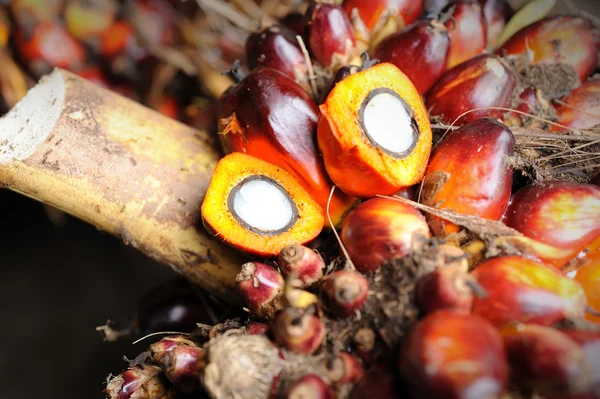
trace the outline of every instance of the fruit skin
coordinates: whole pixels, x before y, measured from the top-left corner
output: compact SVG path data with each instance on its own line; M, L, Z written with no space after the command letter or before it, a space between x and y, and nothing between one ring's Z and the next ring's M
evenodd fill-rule
M500 327L508 323L517 322L545 325L553 325L566 318L574 318L583 317L586 304L585 294L580 284L564 276L554 269L536 261L516 256L505 256L488 260L478 265L471 273L476 280L487 292L487 297L475 297L473 302L472 313L488 319L495 326Z
M576 397L571 399L592 399L598 396L598 392L600 392L600 332L596 331L561 330L561 331L574 341L581 347L589 366L590 374L591 387L590 391L596 393L596 396L590 394L587 396L580 398Z
M328 379L331 383L337 386L354 383L362 378L365 372L364 369L356 358L348 353L340 350L335 356L323 358L321 363L326 372L325 372Z
M277 314L271 325L271 331L276 342L280 345L298 354L312 354L320 347L325 337L325 327L319 317L310 312L303 309L293 308L288 307Z
M418 19L422 12L423 8L423 0L344 0L342 6L348 15L352 18L353 9L356 8L360 17L368 30L373 29L383 16L393 17L397 21L398 29L411 24Z
M252 313L260 317L271 318L275 315L275 313L283 308L281 296L285 281L279 272L273 268L265 264L257 262L250 262L242 265L241 270L236 279L236 285L244 301Z
M501 34L507 22L514 14L512 9L506 0L480 0L479 2L483 8L483 13L486 21L487 29L487 43L489 48Z
M518 385L527 389L532 389L541 394L551 396L584 393L590 386L590 372L589 365L582 349L577 343L562 332L556 329L544 326L534 325L517 325L515 326L508 326L500 330L512 370L512 376Z
M327 275L324 280L321 292L324 300L328 309L338 317L346 318L355 315L363 306L367 298L369 287L368 281L361 273L351 270L340 270Z
M411 206L395 200L386 198L373 198L362 203L351 212L344 221L341 232L341 238L355 267L361 272L376 270L383 263L389 260L406 256L412 251L413 244L418 236L430 238L429 228L423 215L417 210Z
M226 153L239 152L254 156L281 167L290 172L319 204L325 213L332 186L332 182L328 176L322 158L318 155L315 133L319 114L315 104L306 91L286 75L268 67L259 67L250 73L239 83L226 91L220 99L220 116L219 137ZM332 220L337 225L341 220L345 212L357 201L336 189L330 205Z
M514 194L504 217L504 223L532 239L567 251L567 255L560 258L545 258L543 254L539 255L544 261L557 267L563 266L581 251L600 237L600 187L587 184L559 181L547 181L534 186L526 186Z
M575 267L576 267L576 273L573 279L581 284L585 292L588 305L597 312L600 312L600 250L589 251L584 257L577 260ZM600 317L587 312L586 317L587 319L600 325Z
M490 118L483 118L450 133L436 148L432 154L422 183L421 200L423 204L468 215L473 215L492 220L501 220L510 200L512 182L512 167L506 160L514 155L515 141L512 132L505 124ZM428 217L433 234L442 237L460 230L458 226L437 217Z
M508 378L508 367L501 337L495 329L485 320L478 316L450 311L442 310L433 313L418 322L403 343L400 359L400 373L415 398L499 398L504 391Z
M487 43L487 25L482 6L478 2L458 0L449 4L442 12L450 13L452 18L445 23L449 33L450 39L450 47L447 62L447 68L449 69L466 61L471 59L485 51Z
M324 382L322 378L315 374L308 374L289 384L282 398L297 399L334 399L335 397L331 387Z
M574 67L581 81L585 80L594 70L598 61L597 44L593 31L594 27L591 21L582 17L566 16L557 16L543 19L522 29L513 36L497 50L497 54L514 55L526 53L531 64L553 64L564 63Z
M292 244L285 247L279 254L277 259L277 263L284 277L288 278L293 277L301 281L302 285L296 288L301 288L309 286L320 280L323 276L323 272L326 266L323 260L319 254L309 248L296 244Z
M414 24L406 30L398 32L388 37L378 45L373 54L374 58L384 62L392 63L402 71L412 82L420 94L425 94L446 69L446 65L450 47L450 38L446 27L437 20L423 20Z
M314 58L324 66L331 69L335 69L347 64L356 54L356 41L353 27L349 18L339 4L317 1L311 4L306 13L305 28L304 37L307 39L309 48Z
M600 94L600 80L590 80L585 82L579 87L570 92L562 101L568 105L556 104L555 107L558 118L557 122L562 125L572 128L579 129L588 129L600 124ZM552 130L557 131L565 129L552 125Z
M277 25L272 25L260 31L252 33L248 38L246 42L246 48L247 60L249 68L254 69L260 66L270 67L283 73L297 81L305 76L306 72L306 66L303 53L297 41L288 31Z
M109 399L152 399L156 398L167 399L171 399L175 397L168 389L166 385L160 368L155 366L145 365L143 366L130 368L108 382L105 393Z
M469 60L445 72L429 91L426 98L426 102L432 116L442 116L445 123L452 123L465 112L474 109L484 107L510 107L514 91L517 83L515 73L498 57L484 54ZM484 117L501 118L506 111L498 110L484 109L464 114L459 121L460 124L470 123Z
M324 104L319 107L321 114L317 131L318 140L328 174L339 188L350 195L367 198L379 195L392 195L401 189L418 183L423 177L431 149L431 129L427 111L420 95L410 80L396 67L389 63L380 63L346 77L334 87ZM412 151L402 158L397 158L384 152L367 138L360 125L360 110L370 93L378 89L389 89L405 101L412 117L411 123L418 132Z
M166 352L160 362L162 368L167 378L179 392L187 394L197 393L201 390L200 379L201 373L205 363L205 354L203 349L199 347L193 347L177 346Z

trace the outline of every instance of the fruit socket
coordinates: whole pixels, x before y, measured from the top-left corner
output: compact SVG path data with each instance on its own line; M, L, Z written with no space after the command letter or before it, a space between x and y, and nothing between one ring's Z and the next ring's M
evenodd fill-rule
M340 270L332 273L326 276L323 282L321 292L325 303L328 310L335 315L342 318L347 318L355 315L363 306L367 298L369 287L368 281L361 273L351 270Z
M334 385L337 386L354 383L361 379L365 372L358 360L347 352L341 351L334 356L328 358L324 358L321 362L321 365L325 371L326 378Z
M282 295L285 282L283 278L278 271L271 267L262 263L256 262L250 262L242 265L240 273L236 276L236 286L248 308L254 315L269 319L273 317L275 313L283 308L281 295Z
M279 254L277 259L277 263L284 277L288 278L292 277L300 280L302 284L301 288L309 286L320 280L323 276L323 271L325 268L325 263L319 254L309 248L296 244L291 244L284 248Z
M275 340L278 344L291 351L300 354L312 354L320 347L325 337L325 328L321 320L310 311L304 309L294 308L286 308L276 315L271 325L271 331Z

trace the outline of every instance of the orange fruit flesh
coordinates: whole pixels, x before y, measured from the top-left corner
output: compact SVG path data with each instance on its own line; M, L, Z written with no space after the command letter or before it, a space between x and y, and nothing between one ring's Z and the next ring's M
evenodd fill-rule
M217 165L201 208L202 217L207 230L228 244L242 251L261 256L270 257L276 256L286 246L292 244L304 244L315 238L322 230L324 221L322 209L294 178L294 177L282 168L248 155L240 153L232 153L221 159ZM230 208L229 199L231 191L247 179L252 177L265 178L273 182L286 192L287 196L297 209L297 217L291 226L284 231L276 231L271 234L252 230L235 215Z

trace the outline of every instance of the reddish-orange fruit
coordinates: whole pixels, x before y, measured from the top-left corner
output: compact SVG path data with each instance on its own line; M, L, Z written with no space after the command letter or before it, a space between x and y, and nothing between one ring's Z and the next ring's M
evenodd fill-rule
M500 36L508 20L512 17L513 13L511 6L508 4L507 0L479 0L483 7L483 11L487 26L487 42L488 46L492 45L496 39Z
M417 90L407 77L396 67L389 63L381 63L346 77L336 85L320 107L321 113L318 126L318 140L328 174L337 186L348 194L363 197L371 197L378 194L391 195L403 188L419 182L423 176L431 148L431 131L427 111Z
M344 318L353 316L362 308L367 298L369 287L367 279L359 272L352 270L340 270L327 275L324 280L321 292L325 303L327 307L334 315Z
M470 273L487 292L487 296L474 298L472 312L487 319L496 326L501 326L513 322L519 322L546 325L552 325L566 318L574 318L583 317L586 304L585 292L579 283L564 276L554 269L536 261L516 256L506 256L491 259L480 264Z
M585 256L577 260L576 268L577 268L574 280L578 281L584 289L588 305L596 312L600 313L600 250L596 250L587 253ZM596 323L600 324L600 317L596 315L590 314L589 311L586 315L587 319Z
M109 28L104 31L101 37L100 50L103 57L108 60L112 60L122 55L127 54L131 55L134 59L141 59L145 54L144 50L139 46L135 37L135 30L130 24L125 21L117 21Z
M48 72L54 67L58 67L74 71L80 70L84 65L86 58L86 53L82 44L76 40L63 28L59 25L54 23L42 23L32 28L27 34L22 30L17 30L16 40L18 49L29 68L35 75L40 76Z
M70 33L76 38L80 40L87 41L96 38L112 25L118 9L118 3L114 0L68 0L64 12L65 23Z
M271 324L271 330L276 342L280 345L296 353L303 354L312 354L320 347L325 337L325 327L319 317L303 309L293 308L286 308L277 314Z
M383 263L392 259L403 257L411 252L415 238L430 236L429 228L423 215L410 205L392 199L382 198L373 198L359 205L345 218L341 232L341 238L355 267L362 272L375 270Z
M505 389L508 378L508 366L501 337L491 324L478 316L449 311L436 311L418 322L404 342L400 357L400 372L414 398L499 398Z
M501 220L510 199L512 181L512 167L506 160L514 155L515 142L512 133L508 127L499 121L489 118L484 118L451 132L433 152L422 183L421 200L426 205L493 220ZM430 217L429 222L433 233L441 237L461 230L458 226L437 217Z
M451 123L461 116L459 122L463 124L475 121L484 117L490 117L501 118L506 111L488 108L486 107L510 107L516 85L516 76L508 66L498 57L491 55L480 55L445 72L433 86L426 97L426 102L432 116L441 116L445 122ZM464 113L479 108L484 108L480 110Z
M450 47L450 39L446 27L436 19L419 21L406 30L400 31L388 37L378 45L373 54L374 58L384 62L392 63L402 71L412 82L420 94L425 94L446 69L447 60Z
M249 262L241 266L241 270L236 279L236 285L238 290L249 310L256 316L267 318L272 318L276 312L283 308L282 295L284 287L284 280L280 273L272 267L259 262Z
M246 154L233 153L221 159L216 167L201 208L203 223L209 232L225 242L243 251L263 256L276 257L283 248L293 243L307 243L316 237L322 229L324 221L322 209L292 176L282 168Z
M282 73L268 67L260 67L249 73L245 78L225 92L221 98L220 123L219 129L221 142L226 153L234 151L248 154L279 166L291 173L319 204L324 212L327 208L332 185L324 166L323 160L318 153L315 132L319 115L315 104L306 91L293 80ZM357 201L337 189L330 203L330 212L334 225L340 223L344 215Z
M558 118L557 122L568 127L578 129L588 129L600 124L600 79L583 82L579 88L575 89L564 98L561 103L555 105ZM564 129L560 127L553 125L551 129L557 131Z
M594 36L594 25L588 19L572 16L558 16L547 18L525 27L513 36L497 50L498 54L512 55L521 54L526 54L530 62L534 64L556 64L563 63L572 66L576 71L581 81L585 80L594 70L598 61L598 53L596 40Z
M304 36L307 39L309 48L313 56L321 65L334 70L348 63L356 54L356 42L354 30L349 18L341 7L337 4L328 0L317 0L310 5L306 13L305 30Z
M289 399L334 399L335 397L332 389L328 384L324 382L322 378L314 374L308 374L290 383L286 389L284 395L280 396Z
M333 356L323 358L321 364L325 370L326 376L331 383L337 386L340 386L345 384L354 383L362 378L364 374L364 369L356 358L348 353L343 351L340 351Z
M590 374L591 370L581 347L567 335L556 329L544 326L534 325L515 325L505 327L500 330L512 370L512 377L521 388L534 390L543 395L548 395L552 396L584 393L590 388L591 382Z
M409 25L418 19L422 12L423 8L423 0L343 0L342 7L351 18L354 11L359 16L368 30L373 29L382 19L393 18L396 22L398 28L404 27Z
M326 266L323 260L319 254L311 249L297 244L291 244L284 248L279 254L277 259L277 263L282 273L286 278L291 277L295 278L301 281L303 286L309 286L318 281L323 277L323 273Z
M559 258L541 253L537 255L544 261L557 267L561 267L600 237L600 187L572 182L550 181L539 184L525 187L514 194L504 217L505 224L519 231L526 236L537 241L565 251Z
M475 57L485 51L487 43L487 25L482 6L477 2L460 0L450 3L442 12L447 13L452 17L445 23L450 36L450 48L447 63L447 68L451 68Z

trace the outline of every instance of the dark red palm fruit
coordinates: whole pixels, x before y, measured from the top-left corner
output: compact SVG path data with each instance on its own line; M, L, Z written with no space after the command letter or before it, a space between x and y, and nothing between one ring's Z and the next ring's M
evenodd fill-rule
M473 301L472 313L480 315L499 327L512 322L518 322L545 325L553 325L566 318L579 318L584 316L586 304L586 298L583 288L579 283L564 276L556 270L536 261L516 256L505 256L488 260L480 264L472 271L471 275L488 294L483 297L475 297Z
M503 220L506 225L517 230L527 237L547 245L563 250L560 257L543 253L537 254L543 261L556 267L562 267L584 249L600 237L600 187L588 184L558 181L548 181L536 185L526 186L515 193L512 198Z
M590 369L582 349L576 342L559 330L545 326L527 324L503 327L500 331L506 350L512 373L512 379L524 389L531 389L543 395L563 395L583 393L590 387Z
M30 70L34 75L39 76L49 73L52 68L57 67L74 71L78 71L84 66L86 59L86 53L82 44L76 40L60 25L53 23L42 23L34 27L27 33L22 30L18 30L16 34L17 49Z
M223 310L207 294L205 302L200 299L196 290L187 280L179 279L162 284L151 290L140 299L137 306L137 321L140 334L145 335L162 331L178 331L184 333L191 332L196 328L198 323L210 324L214 323L206 306L210 306L214 313L219 314Z
M249 310L257 316L267 318L272 318L277 311L281 310L283 306L281 297L285 283L283 278L279 272L273 268L265 264L257 262L250 262L242 265L240 272L236 278L236 285L241 295Z
M399 398L399 390L397 386L397 378L393 371L393 369L386 364L377 364L369 369L358 382L354 385L349 397L351 399L377 398L380 399L395 399Z
M503 122L490 118L483 118L450 133L445 138L432 153L421 188L421 202L426 205L492 220L500 220L507 208L510 199L512 184L512 167L507 160L514 155L515 141L512 132ZM434 235L443 236L460 231L461 227L436 217L428 217L429 224Z
M416 286L416 300L421 311L427 313L431 313L437 310L452 310L465 313L470 313L473 300L474 293L469 282L472 278L468 273L469 266L466 255L460 248L446 245L444 250L450 256L454 254L455 260L441 267L434 270L418 279Z
M283 347L296 353L301 354L312 354L320 347L325 337L325 327L320 319L312 312L305 309L288 307L277 314L271 324L271 332L276 342Z
M325 371L325 375L330 383L336 386L341 386L347 384L355 383L363 377L365 370L357 359L348 353L343 351L339 351L334 355L328 357L324 357L321 362L321 366Z
M373 55L378 61L391 63L400 69L412 82L421 95L425 94L446 69L447 60L450 47L450 39L446 27L436 19L419 21L406 30L398 32L388 37L378 45Z
M284 248L279 254L277 259L277 263L284 277L294 277L302 282L302 287L297 288L301 288L309 286L320 280L323 276L323 272L326 266L323 260L319 254L307 247L296 244L291 244Z
M281 25L285 27L295 35L300 35L301 37L304 33L305 23L305 15L301 13L295 12L291 12L280 19L279 22Z
M182 336L167 336L149 346L149 354L148 358L151 362L156 363L160 363L161 359L170 351L177 347L196 347L197 345L192 341L186 337Z
M280 396L283 398L290 399L334 399L335 397L332 389L328 384L324 382L322 378L314 374L308 374L290 383L286 388L284 395Z
M485 117L501 118L506 111L493 109L483 109L463 114L464 113L478 108L493 107L510 107L517 83L515 74L500 58L492 55L480 55L457 66L445 72L429 91L426 98L426 102L432 116L440 116L446 123L451 123L461 116L459 123L469 123Z
M370 31L379 23L382 18L391 17L397 21L397 27L401 28L409 25L416 21L421 15L423 8L423 0L343 0L342 6L348 16L352 17L355 8L357 14L363 22L366 28Z
M123 372L118 376L109 381L104 392L109 399L151 399L158 398L162 399L173 398L168 391L167 383L165 380L160 367L145 365L140 367L133 367Z
M497 53L503 55L509 55L526 54L531 64L556 64L563 63L574 67L581 81L585 80L595 69L598 61L598 52L594 35L594 26L588 19L572 16L557 16L543 19L520 30L498 49Z
M226 91L220 99L220 115L219 136L225 152L242 152L259 158L283 168L292 174L322 208L325 213L332 187L332 183L326 171L322 157L318 153L317 140L315 135L319 113L315 104L306 91L289 77L271 68L259 67L247 75L243 80ZM334 224L338 225L346 212L357 200L348 196L340 190L336 190L330 202L330 214Z
M200 378L202 370L206 362L204 349L197 347L192 347L178 346L166 352L160 360L160 364L169 382L180 392L186 394L192 394L201 391Z
M479 2L483 8L483 13L486 21L487 29L487 43L490 47L494 42L500 36L504 29L506 24L513 14L513 10L507 0L479 0Z
M374 198L364 202L350 212L343 222L341 233L341 239L351 259L358 271L365 272L376 270L382 264L390 260L403 257L411 253L414 242L420 237L430 237L430 231L424 216L417 210L411 206L393 199L383 198Z
M508 377L508 366L502 340L495 328L485 320L478 316L450 311L437 311L427 316L417 323L404 341L400 357L400 373L412 394L415 398L498 398L504 393Z
M136 27L146 42L150 45L155 45L170 46L174 45L177 39L177 30L175 24L175 17L172 7L167 3L161 0L136 0L131 3L131 7L129 10L130 16L135 22Z
M304 34L310 51L313 57L324 66L334 70L348 63L353 57L357 55L355 33L349 18L340 5L332 1L326 0L317 0L311 4L306 13L305 28Z
M600 79L596 80L590 80L583 83L579 88L575 89L564 98L561 103L555 105L558 118L557 122L562 125L572 128L579 129L588 129L600 124ZM551 129L557 131L564 129L560 127L553 125Z
M338 317L345 318L353 316L362 308L367 298L369 287L367 279L359 272L352 270L340 270L327 275L324 279L321 291L325 305L329 311Z
M64 12L64 17L66 26L71 35L77 39L85 42L89 42L97 38L107 29L111 26L115 19L119 6L116 0L67 0Z
M486 50L487 44L487 25L482 6L477 1L459 0L451 3L441 12L448 15L450 19L444 23L448 29L450 40L450 46L447 61L447 68L449 69L475 57L481 54Z
M267 334L269 330L269 326L267 323L257 322L250 322L246 327L246 333L249 335L263 335Z
M285 74L298 82L305 80L306 74L306 61L297 40L284 29L276 25L272 25L248 36L246 43L247 62L250 69L254 69L260 66L264 66L272 68Z
M26 30L31 29L37 25L44 23L52 23L57 20L64 7L65 0L12 0L8 3L16 24L21 28Z

